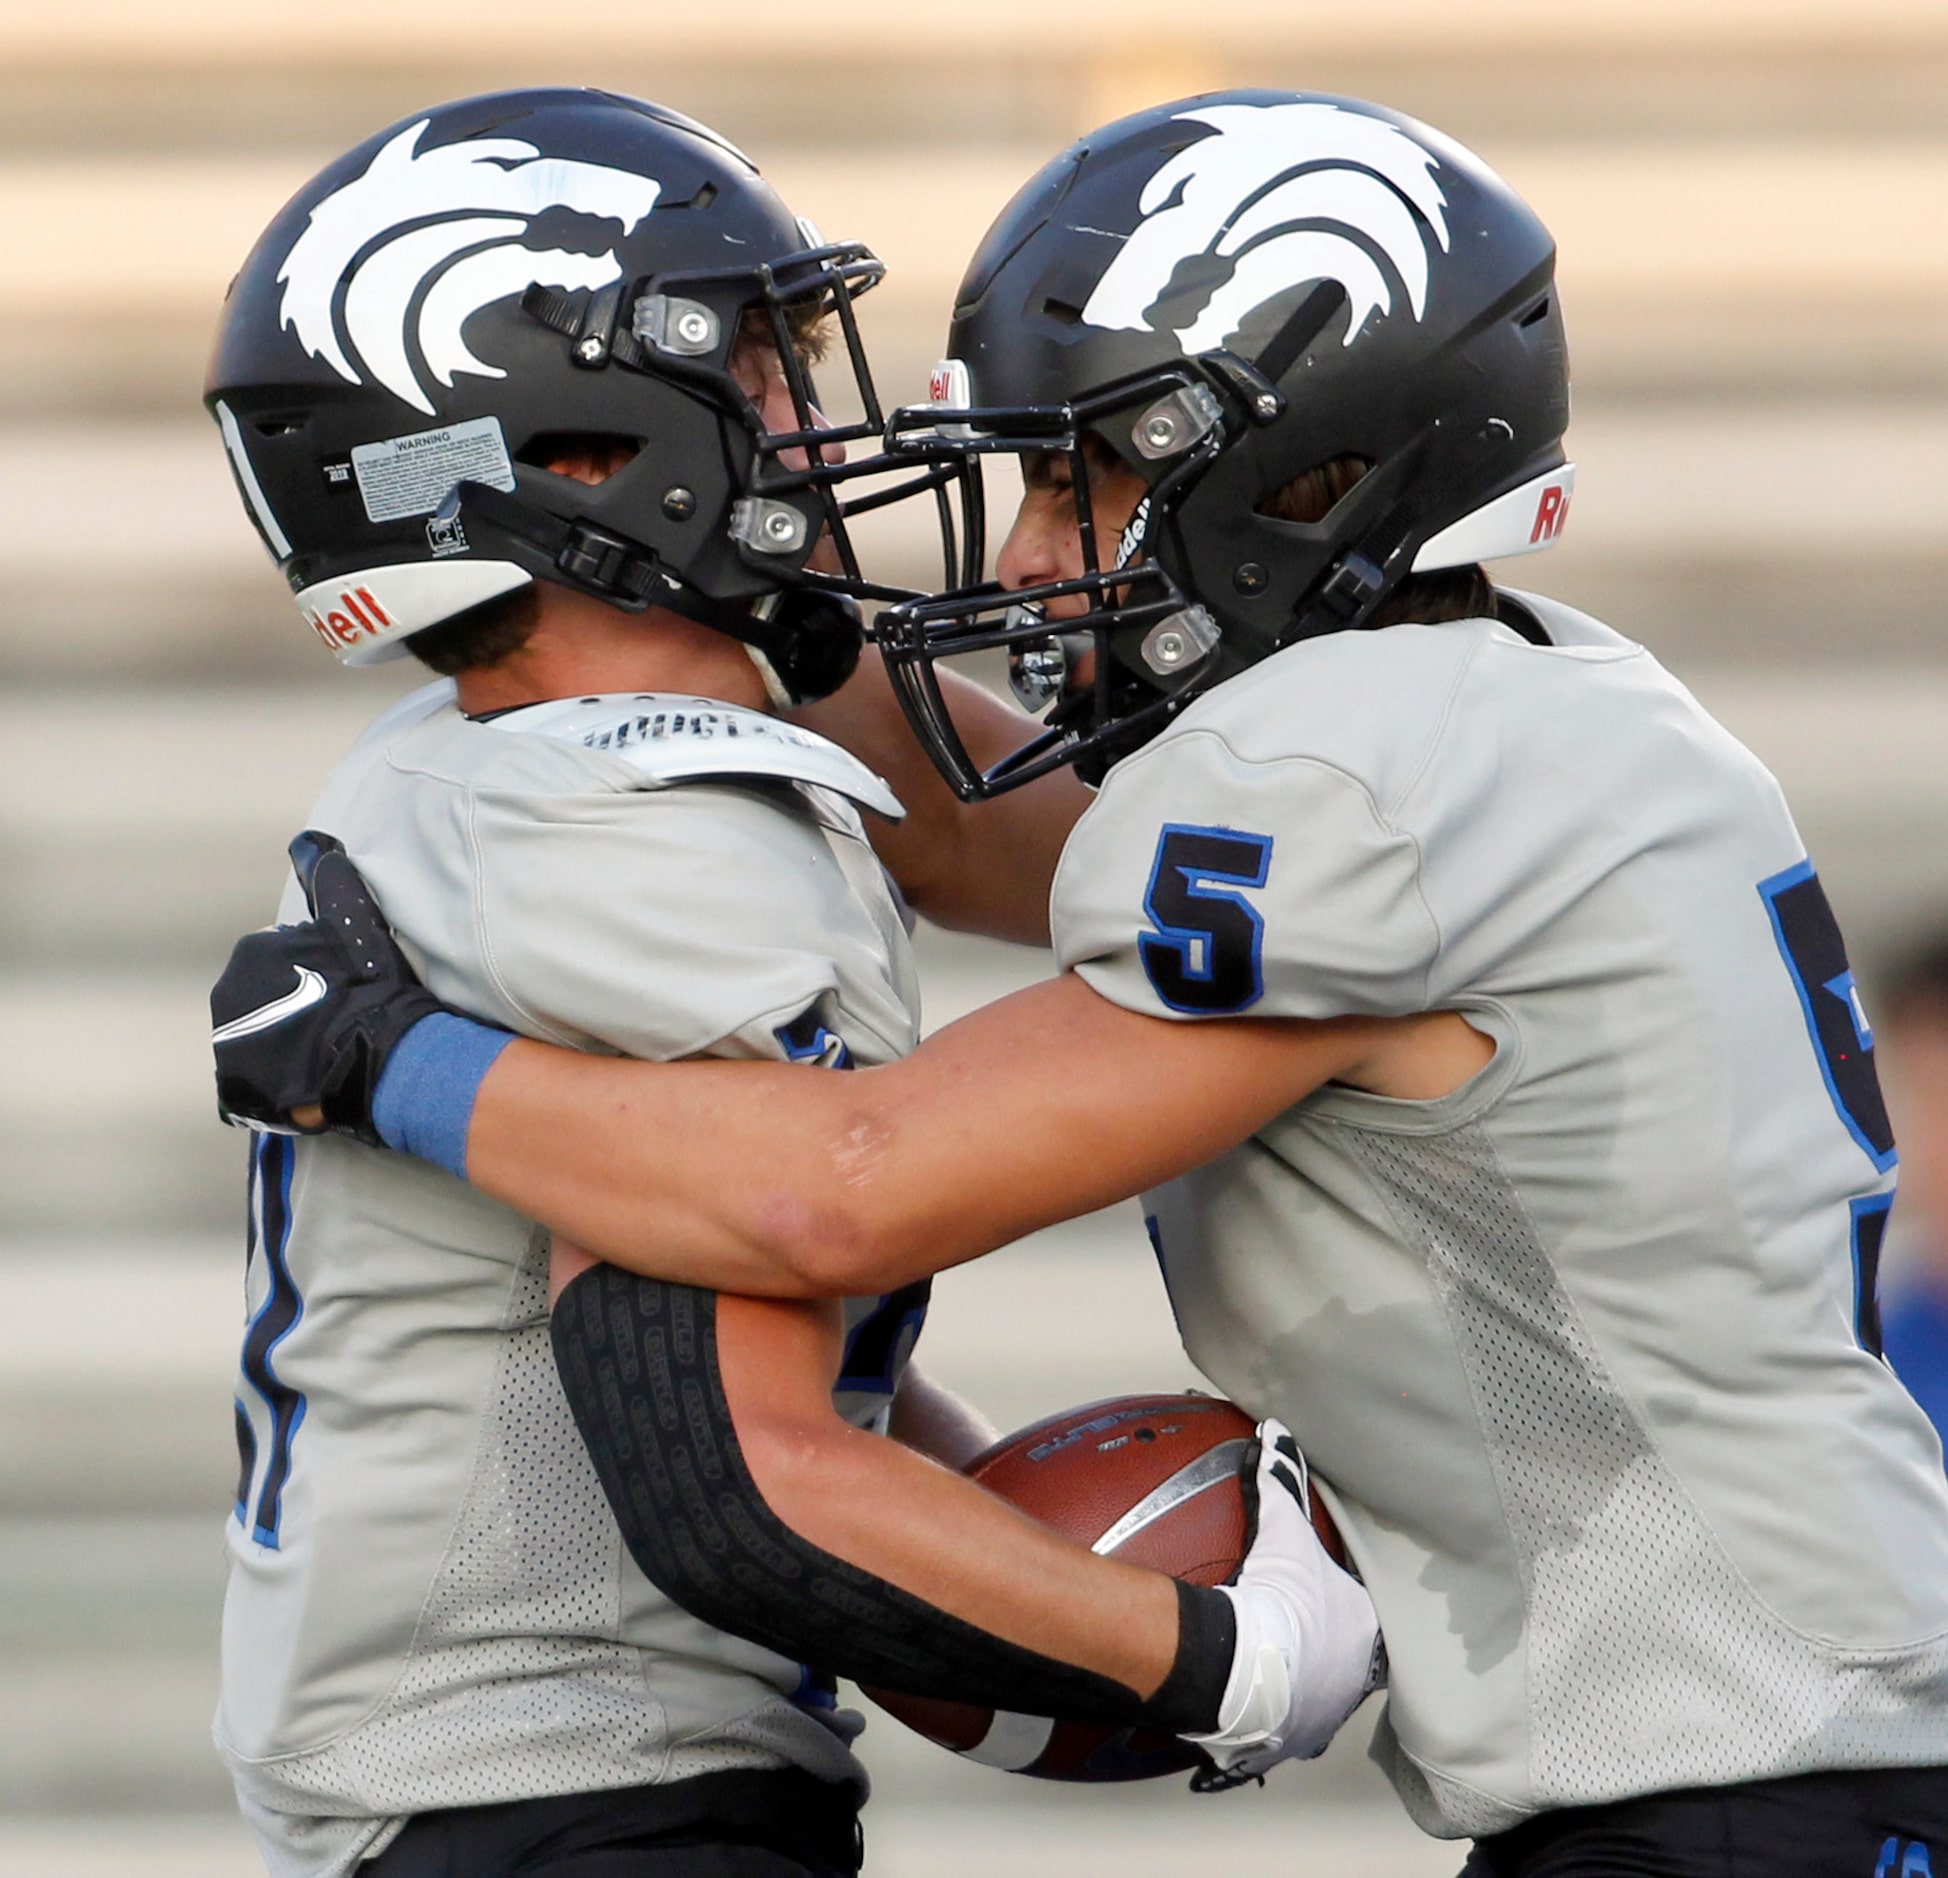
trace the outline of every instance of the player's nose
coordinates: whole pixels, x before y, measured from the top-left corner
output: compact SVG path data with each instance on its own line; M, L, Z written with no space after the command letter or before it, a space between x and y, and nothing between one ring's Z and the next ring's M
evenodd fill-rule
M790 387L780 373L768 382L760 414L765 430L771 434L789 434L803 429ZM777 461L782 468L798 470L810 467L811 453L806 446L793 446L778 453ZM832 441L818 445L818 460L827 466L846 462L846 448L842 442ZM815 405L808 405L811 429L830 429L829 421Z
M1072 524L1067 530L1057 526L1046 502L1037 502L1032 495L1023 502L996 557L995 578L1005 590L1014 591L1063 578L1075 569L1066 567L1061 550L1065 533L1073 534ZM1069 610L1062 601L1051 605L1051 614Z

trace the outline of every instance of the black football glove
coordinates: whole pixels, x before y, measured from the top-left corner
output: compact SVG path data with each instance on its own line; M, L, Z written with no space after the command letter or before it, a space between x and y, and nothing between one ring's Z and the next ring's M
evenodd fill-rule
M372 1122L372 1100L389 1056L405 1032L424 1017L448 1009L416 977L361 876L337 838L309 829L292 842L289 853L312 916L310 922L252 932L238 942L210 997L219 1114L230 1124L287 1133L323 1132L293 1120L297 1109L322 1109L324 1129L347 1133L374 1146L384 1145Z

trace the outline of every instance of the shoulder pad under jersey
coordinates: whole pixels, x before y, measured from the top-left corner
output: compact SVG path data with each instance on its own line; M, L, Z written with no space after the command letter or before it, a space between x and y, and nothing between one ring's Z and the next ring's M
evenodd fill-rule
M392 703L361 732L361 741L383 739L409 728L441 709L454 707L456 700L456 687L452 678L440 678L416 688Z
M663 694L612 694L553 701L522 708L492 719L496 729L544 735L609 754L630 765L648 789L717 777L761 777L816 785L831 789L892 819L902 819L906 811L885 781L843 748L817 734L765 714L721 702Z

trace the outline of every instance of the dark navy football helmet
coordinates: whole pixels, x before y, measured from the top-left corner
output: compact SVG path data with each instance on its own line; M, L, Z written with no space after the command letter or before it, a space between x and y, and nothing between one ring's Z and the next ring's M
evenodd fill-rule
M232 284L205 390L247 507L312 627L341 659L355 664L394 655L408 636L535 579L558 582L631 610L665 605L755 644L797 696L823 695L849 672L860 642L855 597L901 597L862 578L846 528L840 485L885 466L876 449L884 425L852 307L884 270L860 243L828 243L789 211L743 155L703 126L655 105L591 90L518 91L440 105L378 134L318 175L272 222ZM756 336L774 345L791 387L797 428L768 434L730 368L734 348ZM862 419L837 431L823 425L801 339L808 326L830 315ZM585 436L629 439L638 449L627 465L594 487L546 469L555 442ZM832 442L869 445L864 459L842 466L819 453Z
M960 590L882 613L878 635L908 717L947 778L967 798L995 793L1072 762L1089 778L1156 731L1193 696L1300 639L1365 625L1408 575L1551 545L1562 525L1573 479L1561 446L1570 406L1551 238L1533 213L1474 155L1409 117L1352 99L1252 89L1192 98L1134 114L1076 143L1026 184L989 231L963 279L929 405L895 413L888 448L924 463L968 465L991 453L1066 453L1075 488L1085 565L1081 578L1010 593L979 583L985 556L977 479L969 479ZM1058 697L1045 732L984 775L966 754L934 673L940 659L1006 648L1026 702ZM1087 456L1105 452L1141 477L1146 494L1118 540L1100 538L1088 502ZM1279 519L1267 500L1308 472L1350 457L1365 471L1317 523ZM1082 594L1090 604L1078 618L1044 619L1041 607Z

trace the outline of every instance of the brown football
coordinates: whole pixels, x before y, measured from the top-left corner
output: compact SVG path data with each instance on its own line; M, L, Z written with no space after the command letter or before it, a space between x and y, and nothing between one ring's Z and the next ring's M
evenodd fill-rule
M1228 1401L1201 1395L1140 1395L1092 1403L1052 1416L1003 1439L970 1462L964 1471L1003 1499L1092 1550L1205 1586L1226 1582L1238 1570L1247 1542L1243 1471L1255 1423ZM1194 1767L1202 1757L1194 1747L1161 1731L1052 1720L867 1687L864 1694L936 1744L988 1765L1043 1778L1100 1782L1150 1778ZM1343 1560L1343 1551L1323 1507L1315 1499L1313 1520L1329 1550Z

